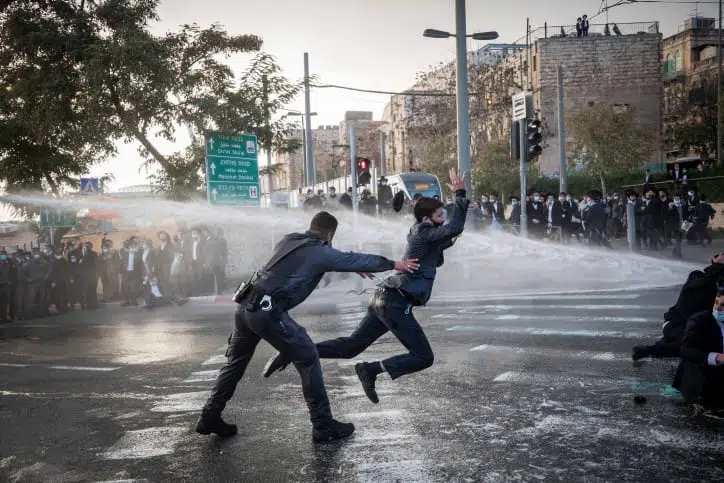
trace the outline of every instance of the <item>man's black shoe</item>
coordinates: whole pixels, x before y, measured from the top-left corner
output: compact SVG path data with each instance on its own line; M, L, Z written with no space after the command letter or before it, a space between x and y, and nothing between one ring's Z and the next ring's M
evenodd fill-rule
M331 421L322 427L313 429L313 440L316 442L326 442L340 439L348 437L354 433L355 429L354 425L351 423L343 423L333 419Z
M237 434L237 425L226 423L221 417L220 415L214 415L203 413L202 414L196 425L195 430L198 433L204 435L216 434L221 437L228 437Z
M291 361L286 358L281 352L275 356L269 359L264 368L263 377L267 378L275 372L284 370Z
M645 346L635 346L633 349L632 353L632 357L633 361L636 361L649 357L650 355L648 348Z
M355 371L362 385L364 391L366 395L372 403L377 404L379 401L375 388L376 374L371 373L368 369L366 363L359 363L355 365Z

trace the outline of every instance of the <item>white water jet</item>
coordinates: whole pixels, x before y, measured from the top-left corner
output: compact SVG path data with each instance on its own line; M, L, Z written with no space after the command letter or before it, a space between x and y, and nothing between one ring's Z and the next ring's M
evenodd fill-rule
M435 289L436 293L475 292L482 296L498 293L521 293L606 290L633 290L682 284L691 270L703 268L689 263L657 259L629 253L570 245L566 246L521 238L502 233L483 234L466 231L454 247L445 252L446 264L440 269ZM222 227L229 244L230 276L242 276L258 268L271 253L272 245L286 233L306 230L312 214L298 210L279 210L214 206L204 203L186 203L158 200L112 200L89 197L78 199L57 199L40 196L22 196L9 195L0 198L9 203L42 206L71 210L96 209L115 211L126 219L146 219L156 226L170 219L184 220L191 228L195 223ZM356 225L350 212L334 212L341 222L334 241L334 247L345 250L357 250L361 242L364 251L396 258L402 255L411 220L401 218L377 219L360 215ZM340 282L351 288L355 282Z

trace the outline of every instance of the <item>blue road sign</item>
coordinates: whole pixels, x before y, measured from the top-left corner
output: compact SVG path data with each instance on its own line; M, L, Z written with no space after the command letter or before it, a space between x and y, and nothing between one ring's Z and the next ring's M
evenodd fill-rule
M81 178L80 189L80 195L96 195L100 193L99 186L99 178Z
M261 199L260 194L258 166L257 137L251 134L229 135L217 132L211 132L206 137L206 180L208 201L215 205L252 206L260 206Z

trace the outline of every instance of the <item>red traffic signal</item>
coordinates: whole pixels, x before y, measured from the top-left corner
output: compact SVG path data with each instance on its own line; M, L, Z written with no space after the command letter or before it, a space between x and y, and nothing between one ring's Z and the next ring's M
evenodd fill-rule
M370 167L370 160L366 158L362 158L358 159L358 171L360 172L369 171Z

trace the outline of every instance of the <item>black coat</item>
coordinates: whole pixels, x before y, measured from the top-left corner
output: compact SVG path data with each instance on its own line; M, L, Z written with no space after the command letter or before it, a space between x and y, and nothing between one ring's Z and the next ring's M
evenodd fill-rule
M703 271L695 271L691 272L681 290L678 298L675 304L664 314L665 320L669 321L674 325L682 325L686 324L687 319L698 312L710 309L713 305L717 290L717 281L724 276L724 264L712 264Z
M708 358L710 353L724 353L724 341L720 327L714 318L710 308L694 315L688 320L681 348L681 361L679 365L672 386L679 390L687 402L694 402L698 397L702 396L707 386L718 390L719 394L724 393L721 388L724 383L724 366L708 366Z

